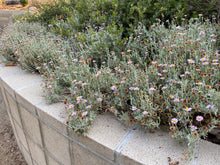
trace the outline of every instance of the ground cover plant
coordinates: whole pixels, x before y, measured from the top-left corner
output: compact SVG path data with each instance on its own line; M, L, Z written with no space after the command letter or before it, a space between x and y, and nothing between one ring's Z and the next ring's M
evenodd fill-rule
M64 1L64 9L60 9L59 13L51 16L56 16L50 19L43 15L26 16L8 27L1 38L1 54L9 61L16 62L23 68L41 74L44 80L42 87L48 102L64 101L66 110L69 115L68 124L71 129L78 134L86 134L99 113L110 111L120 120L127 124L137 124L146 129L155 129L165 125L170 131L170 136L181 142L187 142L189 147L188 155L193 155L193 146L196 141L207 136L208 132L220 123L219 106L220 98L219 87L220 83L219 60L219 24L214 23L216 18L208 19L199 14L197 18L187 19L187 16L170 20L163 21L155 18L151 26L137 16L133 15L135 21L131 20L122 21L127 15L123 17L123 11L118 17L116 1L104 1L86 1L89 5L82 1L76 2L72 0L72 6L68 6ZM92 9L86 7L93 4L97 11L112 9L105 13L96 15ZM126 0L129 6L141 7L142 1L135 3ZM81 17L79 13L84 9L88 10L86 17ZM65 10L66 15L70 14L75 8L74 15L64 18L65 14L60 14ZM48 6L44 11L52 11L54 6ZM42 25L34 22L41 21ZM132 25L127 26L127 21ZM105 9L108 4L109 8Z

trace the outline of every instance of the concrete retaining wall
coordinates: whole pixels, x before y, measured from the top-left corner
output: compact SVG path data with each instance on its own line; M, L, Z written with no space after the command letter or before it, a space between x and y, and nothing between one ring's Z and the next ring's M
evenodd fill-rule
M14 133L20 149L29 165L139 165L143 164L148 165L169 165L168 156L174 161L180 161L180 165L211 165L220 162L220 146L202 140L197 146L196 151L196 157L191 161L179 160L184 157L183 154L185 147L180 145L168 136L168 132L161 130L151 133L145 132L136 126L126 127L119 122L114 116L108 113L103 115L99 115L88 135L85 137L78 137L73 131L69 130L65 124L67 118L63 103L58 103L50 105L46 104L45 100L41 91L40 85L42 80L39 75L35 75L16 67L6 67L0 63L0 91L4 101Z

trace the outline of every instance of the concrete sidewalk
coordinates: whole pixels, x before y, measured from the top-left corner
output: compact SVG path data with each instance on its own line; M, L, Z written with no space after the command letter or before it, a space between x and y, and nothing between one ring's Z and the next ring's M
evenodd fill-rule
M5 26L12 21L11 18L12 15L17 15L24 14L24 10L0 10L0 28L4 27Z

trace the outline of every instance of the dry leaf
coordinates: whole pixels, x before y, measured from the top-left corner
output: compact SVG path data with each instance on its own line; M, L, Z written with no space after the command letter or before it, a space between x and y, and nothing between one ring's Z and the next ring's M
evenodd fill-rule
M4 65L6 66L16 66L18 64L16 63L11 62L6 64Z

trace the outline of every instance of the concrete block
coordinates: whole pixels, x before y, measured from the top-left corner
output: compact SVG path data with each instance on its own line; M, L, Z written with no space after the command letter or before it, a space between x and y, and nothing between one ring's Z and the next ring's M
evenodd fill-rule
M33 165L32 160L30 154L30 152L24 148L25 147L21 145L21 151L28 165Z
M17 74L23 71L21 68L15 66L12 66L8 67L0 67L0 77L3 78Z
M28 143L31 155L31 156L34 161L35 162L39 165L46 165L46 161L45 157L44 152L40 147L29 138L27 138Z
M16 135L17 139L20 139L18 140L20 141L17 140L17 142L19 143L20 142L23 147L24 145L24 147L28 152L29 150L29 149L25 135L22 128L16 123L14 123L14 124L16 131L17 132L13 132L17 134Z
M169 165L168 158L169 156L173 162L178 161L179 161L179 165L189 165L193 162L191 161L181 160L181 158L185 158L183 154L186 147L185 145L181 145L173 139L170 138L167 131L165 130L156 130L155 133L144 132L144 131L140 129L136 129L131 137L127 142L122 151L121 152L120 161L121 165L129 165L127 164L136 165L142 164L147 165Z
M61 165L59 163L54 160L54 159L49 156L47 157L48 163L48 165Z
M57 103L51 104L43 103L38 106L37 105L37 110L39 117L43 120L47 122L63 133L67 135L67 125L66 127L65 123L67 119L67 114L64 108L64 104L62 103Z
M43 136L45 147L51 154L53 154L55 158L61 162L66 165L70 165L71 164L69 148L69 143L68 139L59 133L58 132L47 125L43 123L41 123L41 125Z
M8 23L9 22L9 18L7 17L1 17L0 15L0 22L3 23Z
M89 131L88 135L86 137L80 136L75 135L70 129L70 137L71 137L95 151L109 159L113 161L114 159L114 153L117 147L128 132L130 129L122 124L121 122L117 120L117 118L110 113L106 113L98 116L95 121L93 126L92 127Z
M10 96L6 91L6 96L9 104L10 112L11 115L13 119L11 120L17 120L15 121L19 124L20 128L22 126L20 117L18 107L16 102L12 96Z
M200 148L199 146L198 162L197 165L213 165L217 163L218 165L217 161L218 162L220 163L220 145L216 144L203 140L201 140L201 142L199 144Z
M15 90L19 90L21 88L27 87L32 85L33 84L38 83L36 82L40 83L42 79L41 78L40 76L36 74L32 74L27 71L24 71L19 74L17 74L13 76L5 77L5 78L3 77L2 79L4 83L4 85L8 88L12 88L15 92Z
M35 113L36 113L35 108L34 104L35 105L41 103L46 100L44 98L42 95L42 91L40 85L41 84L35 84L35 85L25 88L16 91L16 97L19 103L22 103L24 106L25 107Z
M95 155L89 151L85 149L74 143L72 143L74 161L74 164L79 165L112 165L112 163L110 163L107 161Z
M33 138L35 142L39 144L40 146L44 146L43 145L41 137L40 127L39 122L37 118L33 116L34 115L23 108L24 107L19 106L19 108L20 112L23 125L23 127L25 131L26 132L27 132L30 137L31 135L31 138Z

